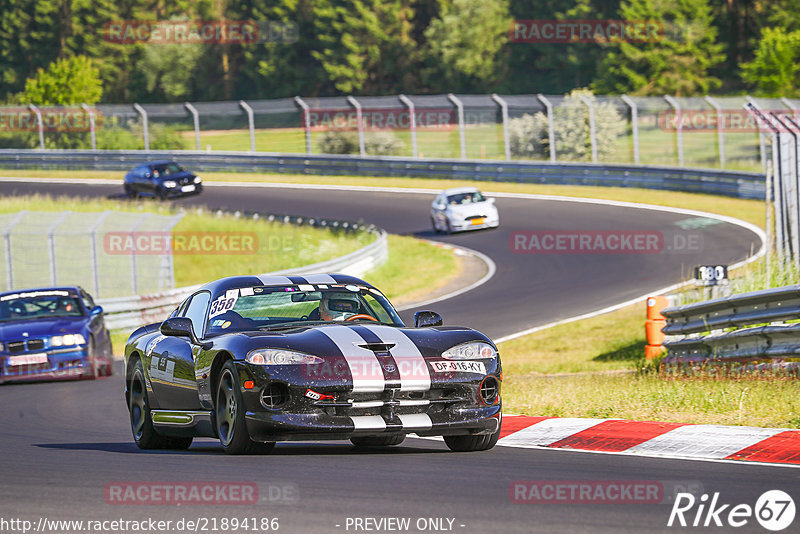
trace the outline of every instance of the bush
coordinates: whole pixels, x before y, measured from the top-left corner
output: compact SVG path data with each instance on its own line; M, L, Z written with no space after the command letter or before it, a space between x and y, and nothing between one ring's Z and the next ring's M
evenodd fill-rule
M321 152L329 154L359 154L358 133L353 131L329 130L324 133L319 143L319 148ZM405 144L391 132L366 132L364 140L366 153L370 155L397 155L405 150Z
M561 104L554 108L554 133L557 160L586 161L591 159L591 145L589 117L588 109L580 97L584 96L593 102L596 129L598 158L602 159L614 153L617 140L626 130L626 119L619 113L614 105L608 102L598 103L591 91L584 89L576 89L566 96ZM510 149L513 157L530 158L543 157L545 153L549 154L548 122L546 113L540 112L533 115L526 114L509 122Z

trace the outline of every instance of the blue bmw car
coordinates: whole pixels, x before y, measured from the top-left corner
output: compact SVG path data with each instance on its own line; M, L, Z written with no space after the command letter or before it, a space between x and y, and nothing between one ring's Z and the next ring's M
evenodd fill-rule
M112 375L112 355L110 337L104 321L101 307L95 305L90 295L80 287L37 288L0 293L0 382L89 378Z

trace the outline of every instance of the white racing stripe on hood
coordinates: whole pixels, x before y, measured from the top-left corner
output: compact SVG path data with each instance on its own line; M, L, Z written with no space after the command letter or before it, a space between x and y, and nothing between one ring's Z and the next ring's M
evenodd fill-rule
M337 284L336 280L331 276L327 274L313 274L304 277L309 284Z
M381 365L374 353L357 345L366 344L365 340L349 327L337 325L331 325L317 329L334 342L344 357L352 375L354 393L373 392L382 392L385 388L385 379Z
M389 351L395 361L400 375L401 391L430 391L431 381L430 373L426 361L413 341L400 330L394 327L379 325L361 325L376 335L384 343L395 344Z
M386 423L382 416L378 415L374 416L352 416L351 419L355 427L355 431L374 430L386 430Z

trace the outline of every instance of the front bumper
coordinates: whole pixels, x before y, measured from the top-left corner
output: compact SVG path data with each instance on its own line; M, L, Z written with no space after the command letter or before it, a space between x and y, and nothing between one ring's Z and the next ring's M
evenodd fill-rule
M32 354L47 354L47 363L33 364L9 365L9 359L15 356L30 356L30 353L24 353L0 356L0 383L9 382L35 381L46 380L65 380L76 379L86 376L92 376L92 370L88 355L88 349L84 346L79 348L36 352Z
M446 379L433 380L429 390L412 392L395 390L366 394L352 394L349 385L302 380L299 376L268 376L266 370L237 361L242 384L249 380L254 381L255 387L242 390L248 432L253 439L261 441L318 440L338 440L364 436L380 436L412 433L427 436L492 434L499 430L502 407L499 395L490 405L479 399L479 389L486 376L494 376L499 386L500 366L489 370L488 375L472 375L456 373ZM287 400L278 407L268 408L262 403L262 394L269 385L281 383L285 389ZM307 396L309 390L326 393L335 398L315 400Z
M464 231L499 227L499 217L486 217L481 224L473 224L471 220L450 220L450 226L453 231Z

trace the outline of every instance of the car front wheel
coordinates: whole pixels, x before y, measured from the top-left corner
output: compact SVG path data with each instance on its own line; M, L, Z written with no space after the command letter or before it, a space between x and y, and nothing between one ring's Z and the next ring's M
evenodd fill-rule
M235 455L242 454L267 453L275 446L274 442L256 442L251 439L246 428L245 415L245 410L238 378L238 374L233 363L229 360L222 367L217 385L215 399L215 417L217 434L226 453Z

